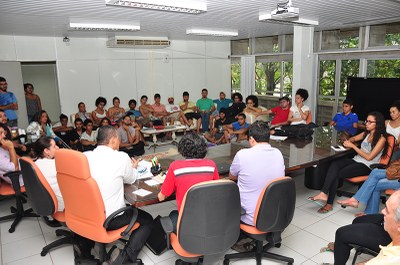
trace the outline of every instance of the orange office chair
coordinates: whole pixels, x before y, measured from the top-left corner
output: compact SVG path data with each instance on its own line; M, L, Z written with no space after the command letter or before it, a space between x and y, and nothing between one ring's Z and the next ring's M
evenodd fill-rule
M227 250L235 243L239 236L240 214L240 197L238 188L236 184L229 180L217 180L203 182L192 186L186 193L182 203L177 226L177 233L173 233L172 223L169 217L165 217L161 218L161 223L167 235L167 247L172 246L176 253L184 260L188 262L198 262L201 258L204 264L222 259ZM185 263L181 260L177 260L175 264L180 264Z
M296 197L295 185L293 179L288 177L284 177L272 181L268 183L259 197L255 211L254 220L255 226L253 226L242 223L240 227L243 233L256 240L256 247L254 251L226 255L224 261L224 265L228 265L230 259L251 258L256 258L256 264L260 265L263 257L286 262L289 264L294 264L294 260L295 259L268 252L267 250L275 246L280 248L281 242L281 234L284 230L291 222L294 214ZM269 242L263 247L263 240Z
M20 166L26 189L26 192L36 213L44 217L51 215L56 220L61 223L65 223L64 212L58 211L58 202L55 194L48 182L32 159L23 156L20 160ZM49 250L65 244L73 244L74 237L72 232L66 230L56 229L56 236L64 236L64 237L53 242L46 246L42 249L41 256L45 256ZM48 225L55 227L54 222L52 224L46 220Z
M393 135L388 135L387 139L388 143L388 147L386 155L381 157L379 163L380 164L375 164L371 165L371 168L386 168L390 161L395 143L395 139ZM364 176L359 176L352 178L346 178L343 180L347 182L358 186L359 189L366 180L367 180L368 176L369 175L362 175ZM337 190L337 194L339 197L342 196L350 197L354 196L354 193L346 191L341 190ZM343 208L346 208L346 206L342 205Z
M105 245L120 239L139 227L139 223L135 223L137 216L137 209L133 208L136 213L128 225L116 230L108 231L106 230L111 220L116 216L131 208L131 205L115 211L107 219L103 199L96 181L91 177L89 165L87 158L83 153L74 150L64 149L60 149L55 154L58 183L64 200L65 208L65 220L68 228L78 235L100 243L100 249L99 258L101 263L109 258L110 253L106 253Z
M8 229L9 233L13 233L16 227L19 223L24 217L38 217L40 216L32 212L32 208L24 210L23 204L27 200L23 197L23 193L25 193L25 186L20 187L19 178L21 171L12 171L3 175L10 178L12 184L11 185L5 181L1 181L0 186L0 196L6 196L4 197L14 196L16 200L16 207L10 207L12 214L6 216L0 217L0 221L10 220L14 219L9 230Z

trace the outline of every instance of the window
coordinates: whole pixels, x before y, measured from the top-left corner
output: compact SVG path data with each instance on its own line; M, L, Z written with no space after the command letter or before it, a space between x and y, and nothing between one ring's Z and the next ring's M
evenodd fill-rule
M241 69L240 59L241 58L232 58L231 61L231 90L234 94L234 92L239 92L240 90Z
M340 85L340 89L339 96L342 97L346 97L347 93L347 78L350 77L357 77L359 73L359 70L360 60L356 59L358 60L342 60L341 63Z
M284 35L285 43L283 52L292 52L293 50L293 42L294 36L293 34L291 35Z
M282 62L283 66L283 95L290 95L292 94L293 76L293 62L289 61L284 61Z
M278 40L278 36L274 36L270 37L256 38L253 40L255 41L254 48L254 52L255 54L260 53L275 53L279 52Z
M280 68L281 62L256 62L255 77L255 90L256 94L263 95L271 95L280 96L281 66Z
M372 78L400 78L400 59L395 60L395 59L391 60L368 60L367 65L367 77Z
M322 60L320 61L319 90L319 95L322 96L334 96L335 94L335 88L336 66L336 60Z
M234 55L245 55L250 54L250 43L249 39L245 39L243 40L235 40L231 41L231 54Z
M378 25L370 26L369 43L369 47L384 46L391 46L400 45L400 23L399 22L395 23L382 25Z
M356 29L346 29L338 30L322 31L322 44L321 46L322 50L339 49L347 49L358 48L359 46L359 30L358 28Z

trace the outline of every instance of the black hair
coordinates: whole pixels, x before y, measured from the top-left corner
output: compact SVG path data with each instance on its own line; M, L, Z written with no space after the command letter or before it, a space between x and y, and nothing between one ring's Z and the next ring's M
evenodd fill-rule
M82 119L80 118L76 118L74 122L75 125L77 122L82 122L83 123Z
M107 120L109 125L111 125L111 120L109 118L105 117L103 117L100 122L100 123L99 127L103 127L102 123L103 123L104 120Z
M390 106L390 108L394 107L397 108L398 111L400 111L400 100L397 100L393 102Z
M78 109L81 104L85 105L85 103L83 102L79 102L78 105Z
M253 137L254 140L259 143L260 142L269 142L270 138L270 131L268 123L267 123L263 121L256 121L250 125L248 130L249 136L249 137Z
M106 126L99 127L97 134L97 144L100 145L107 145L113 137L118 137L117 130L113 127L110 125Z
M246 105L248 100L252 100L254 104L254 107L258 107L258 97L254 95L249 95L246 99Z
M149 99L148 98L146 95L142 95L144 96L141 96L141 100L145 98L145 99Z
M92 123L93 125L93 121L90 119L86 119L84 122L84 126L86 127L89 123Z
M244 113L240 113L236 116L240 117L239 116L244 118L245 119L246 119L246 115Z
M61 114L59 117L60 121L62 119L67 119L68 121L68 116L64 114Z
M243 97L240 93L236 92L237 93L233 93L232 95L232 99L233 101L235 97L238 97L240 101L243 101Z
M6 79L4 77L0 77L0 82L6 82Z
M353 102L350 98L346 98L343 102L343 104L347 104L348 105L353 106Z
M51 121L46 111L44 110L40 110L42 111L37 112L34 116L32 120L33 121L34 121L40 124L41 122L40 120L43 113L46 113L47 117L47 122L46 124L50 125L51 123Z
M30 83L25 83L24 86L24 90L27 90L28 87L31 86L33 90L34 88L34 86Z
M226 108L221 108L219 112L220 113L224 113L225 115L227 111Z
M114 103L115 100L121 101L120 100L118 97L114 97L112 101Z
M4 137L8 140L11 140L11 133L7 125L2 123L0 123L0 127L4 129L6 137Z
M130 101L129 99L128 106L132 104L135 104L135 107L137 105L137 101L135 99L131 99Z
M376 120L375 132L372 139L371 146L371 150L373 149L378 142L381 137L383 137L387 140L388 135L386 131L385 120L384 116L379 112L371 112L366 116L374 116ZM388 144L386 140L384 148L382 152L382 156L385 156L387 152L388 146ZM364 133L364 139L368 134L367 129Z
M207 145L204 139L199 136L198 134L194 133L186 133L181 139L178 144L178 151L184 158L189 159L203 158L206 156L207 152Z
M104 103L105 106L107 104L107 100L103 97L98 97L95 102L96 107L97 106L101 103Z
M189 94L186 90L184 93L183 91L183 98L185 96L189 96Z
M203 93L204 91L208 93L208 90L205 88L203 88L202 91Z
M300 88L296 91L296 95L298 95L305 101L307 100L309 95L308 96L308 91L306 89Z
M121 120L123 120L127 117L131 118L130 117L130 115L128 114L126 115L124 115Z
M224 94L226 97L226 93L222 91L218 94Z
M284 100L285 100L289 102L290 102L290 98L286 95L284 96L279 98L279 101Z
M158 93L157 93L154 95L154 99L159 98L161 98L160 94Z
M36 157L44 158L44 151L45 149L49 149L51 145L51 141L54 140L52 137L46 136L42 136L34 143L33 150Z

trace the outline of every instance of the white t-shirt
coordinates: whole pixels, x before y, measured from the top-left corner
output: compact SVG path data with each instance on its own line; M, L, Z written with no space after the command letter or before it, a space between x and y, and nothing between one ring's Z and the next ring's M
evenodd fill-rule
M300 112L297 106L298 105L294 105L290 107L290 110L293 114L293 118L301 118ZM299 120L301 121L297 121L291 122L291 125L306 124L306 121L304 120ZM303 112L310 111L309 107L307 105L303 105L301 109Z

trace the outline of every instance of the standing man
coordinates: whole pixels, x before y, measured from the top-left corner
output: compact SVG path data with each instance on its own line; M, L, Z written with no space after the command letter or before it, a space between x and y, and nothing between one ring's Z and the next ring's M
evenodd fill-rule
M121 208L125 207L124 192L124 183L131 184L136 181L138 160L130 159L126 153L118 151L120 144L120 140L116 129L111 126L103 126L98 129L97 142L98 146L93 151L89 151L84 153L87 157L92 177L96 180L105 205L106 217ZM133 231L123 249L116 248L112 254L110 264L123 264L124 261L130 261L136 264L143 264L137 258L151 231L153 219L149 213L137 208L138 214L136 222L140 223L139 228ZM133 214L133 206L131 211L127 211L117 216L111 221L108 229L113 230L118 229L128 224L132 218Z
M249 225L255 226L254 221L254 215L258 200L259 197L266 184L272 180L285 176L285 169L284 160L282 154L278 149L274 148L268 143L270 138L269 129L268 124L262 121L257 121L249 126L249 141L251 148L239 150L233 160L230 170L230 178L239 180L237 182L239 189L241 201L241 207L245 210L246 214L241 216L241 221Z
M125 115L122 120L121 125L117 130L120 141L120 148L119 150L124 152L128 154L129 156L130 157L143 155L145 151L144 148L144 144L140 139L140 132L136 130L132 127L131 119L129 115Z
M183 101L179 103L179 105L184 114L189 121L189 125L192 125L193 123L193 119L197 119L196 128L197 133L200 133L200 127L202 120L201 115L198 113L197 112L198 108L196 106L194 102L189 101L189 94L186 90L184 93L183 91Z
M204 88L201 93L202 97L196 102L196 106L199 110L202 120L202 131L205 132L209 130L210 124L210 119L211 113L213 113L215 109L214 103L212 99L207 98L208 94L208 90Z
M18 126L17 115L15 111L16 110L18 110L18 105L17 100L15 96L12 92L8 92L7 90L8 86L6 79L4 77L0 77L0 109L4 110L9 120L8 121L7 125L10 127L16 127Z

